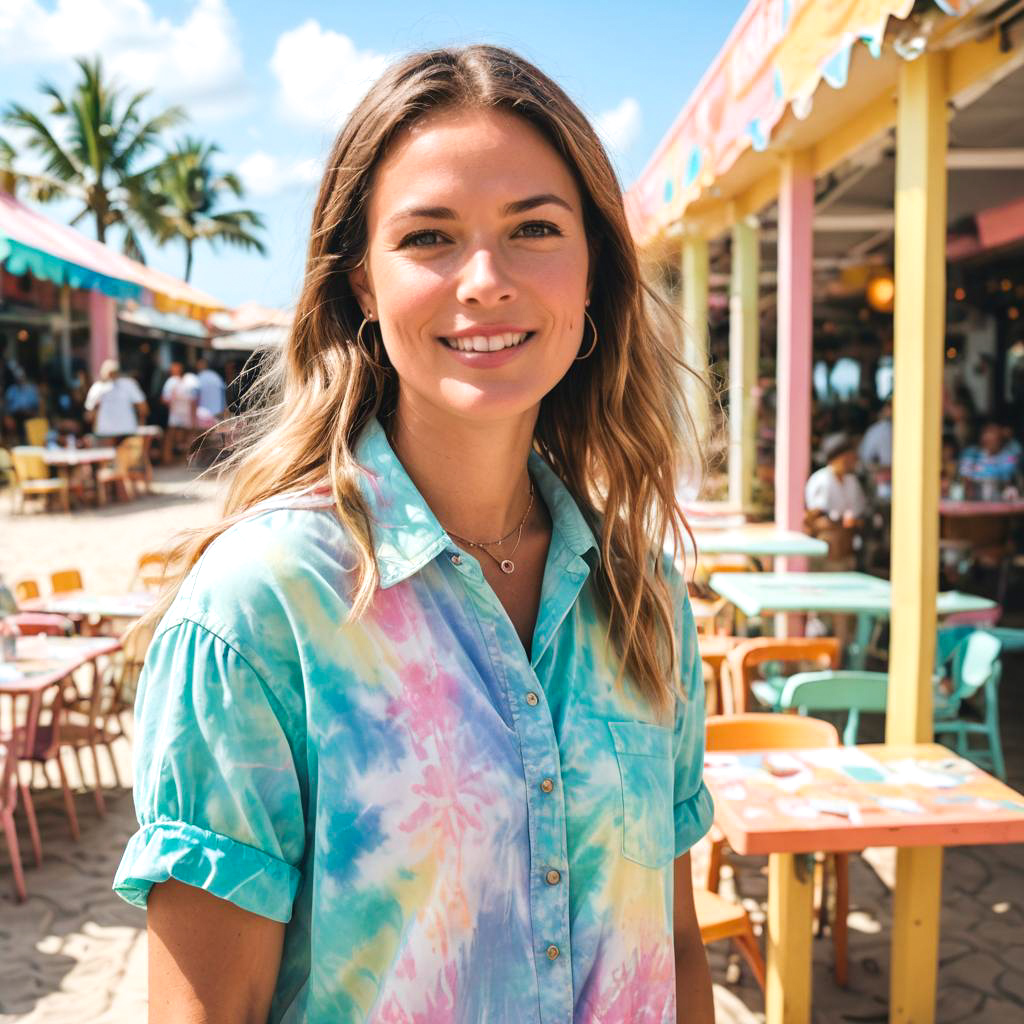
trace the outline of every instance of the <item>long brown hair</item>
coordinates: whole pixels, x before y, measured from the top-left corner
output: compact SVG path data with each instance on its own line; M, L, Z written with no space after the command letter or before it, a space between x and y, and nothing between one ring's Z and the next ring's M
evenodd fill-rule
M357 618L372 603L379 581L372 540L373 524L361 494L354 445L371 416L386 420L394 411L399 383L373 328L358 332L363 314L346 276L363 261L367 246L366 204L374 172L397 133L429 112L445 109L499 108L519 115L541 131L574 173L584 201L584 221L591 257L591 314L600 338L591 358L576 363L541 403L534 446L563 481L600 538L601 563L595 579L612 641L624 671L657 709L666 708L677 691L679 656L673 637L679 594L671 594L660 555L662 540L669 535L680 552L686 524L675 497L681 470L701 468L693 422L684 397L682 333L678 315L642 278L637 252L627 225L619 182L597 134L579 109L553 81L517 54L491 45L413 53L388 69L351 114L334 143L316 202L303 286L289 338L280 351L267 358L256 387L257 400L245 418L248 438L229 463L232 472L222 522L190 534L171 551L172 586L148 619L149 625L166 610L179 584L210 543L258 502L329 481L338 515L358 554L352 577L352 615Z

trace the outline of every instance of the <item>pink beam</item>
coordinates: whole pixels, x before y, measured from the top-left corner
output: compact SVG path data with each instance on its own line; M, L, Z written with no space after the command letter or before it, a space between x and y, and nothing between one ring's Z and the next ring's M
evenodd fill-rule
M811 384L812 378L812 285L814 181L809 162L803 154L790 154L782 162L778 203L777 389L775 472L775 520L780 528L799 530L804 527L804 486L810 471Z
M106 358L118 359L116 320L116 300L98 291L90 291L89 296L90 343L90 370L94 380L98 377L101 364Z

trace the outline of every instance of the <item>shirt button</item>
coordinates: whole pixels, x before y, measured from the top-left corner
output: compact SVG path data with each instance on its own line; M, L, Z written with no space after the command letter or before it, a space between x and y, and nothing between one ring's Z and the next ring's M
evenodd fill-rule
M549 945L546 951L548 958L553 961L559 956L559 950L557 946L553 945Z
M531 691L527 693L525 698L528 705L533 706L538 705L539 701L538 695L535 692Z
M540 784L540 787L544 793L550 793L554 790L554 785L553 781L549 778L544 778Z
M553 886L559 883L561 878L560 871L553 869L548 871L545 877L548 884Z
M456 566L460 566L462 563L462 557L458 554L453 554L450 559L452 565Z

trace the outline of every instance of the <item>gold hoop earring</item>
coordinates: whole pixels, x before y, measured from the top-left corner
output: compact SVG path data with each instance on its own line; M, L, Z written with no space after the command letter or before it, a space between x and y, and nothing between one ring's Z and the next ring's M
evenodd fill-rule
M590 324L593 334L593 340L588 350L584 355L576 357L575 361L582 361L588 359L593 353L596 347L598 340L598 334L596 326L588 311L585 308L584 313L585 320Z

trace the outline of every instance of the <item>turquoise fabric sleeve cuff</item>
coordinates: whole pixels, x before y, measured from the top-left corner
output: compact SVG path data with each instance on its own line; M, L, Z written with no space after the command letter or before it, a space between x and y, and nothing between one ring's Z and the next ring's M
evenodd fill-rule
M152 885L173 879L204 890L245 910L284 923L289 922L300 878L298 869L257 849L222 835L183 822L165 821L143 826L129 841L113 883L113 890L130 904L145 908Z
M674 811L675 819L675 856L679 857L688 852L710 829L714 815L713 798L703 781L698 791L690 798L675 805Z

